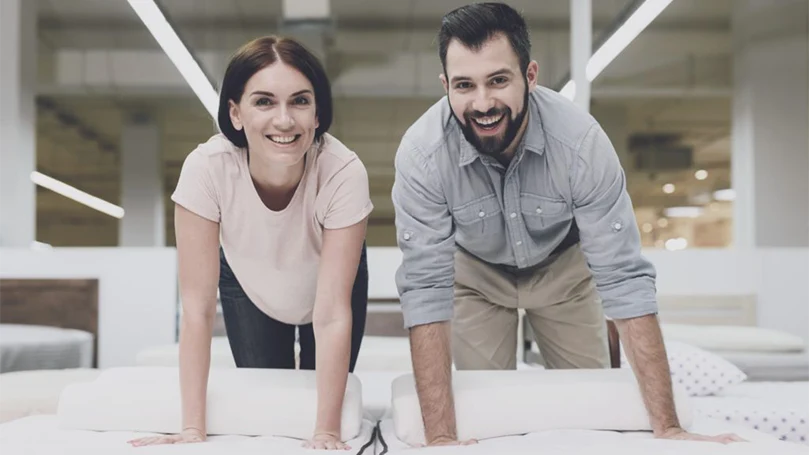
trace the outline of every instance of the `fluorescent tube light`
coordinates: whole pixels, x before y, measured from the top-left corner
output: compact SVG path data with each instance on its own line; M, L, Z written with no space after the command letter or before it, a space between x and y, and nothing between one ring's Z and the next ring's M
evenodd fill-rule
M37 185L48 189L68 198L101 212L119 219L124 216L124 209L115 205L84 192L53 178L35 171L30 174L31 181Z
M693 206L685 206L681 207L671 207L665 209L665 216L672 218L697 218L702 214L703 210L701 207Z
M185 46L153 0L128 0L129 4L137 14L186 81L212 117L217 118L218 102L218 95L199 65Z
M591 82L667 7L673 0L646 0L593 54L588 61L586 68L586 77ZM570 80L559 93L571 100L575 97L575 87Z
M713 193L713 198L718 201L734 201L735 199L736 193L734 189L721 189L723 190L718 190Z

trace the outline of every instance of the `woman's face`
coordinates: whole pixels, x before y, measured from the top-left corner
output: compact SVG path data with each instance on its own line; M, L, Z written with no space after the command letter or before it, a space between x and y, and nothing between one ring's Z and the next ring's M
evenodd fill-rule
M230 116L234 127L238 130L244 130L251 156L282 165L291 166L298 163L312 144L318 124L313 86L301 72L279 60L255 73L246 83L244 92L239 103L230 102Z

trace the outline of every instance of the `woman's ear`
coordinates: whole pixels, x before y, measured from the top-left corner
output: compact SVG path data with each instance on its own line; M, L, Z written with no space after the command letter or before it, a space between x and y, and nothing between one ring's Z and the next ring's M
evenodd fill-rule
M229 106L229 111L231 122L235 130L240 131L244 128L240 118L240 113L238 105L231 100L228 102Z

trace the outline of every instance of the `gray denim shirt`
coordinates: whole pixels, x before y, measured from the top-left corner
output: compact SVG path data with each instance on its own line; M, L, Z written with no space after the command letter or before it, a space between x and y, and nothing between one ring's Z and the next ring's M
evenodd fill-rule
M613 146L595 119L552 90L539 86L529 97L528 125L523 139L507 169L490 157L479 154L466 140L452 115L446 96L438 101L406 131L395 158L395 180L392 191L398 244L404 259L395 275L406 328L422 324L451 320L453 313L454 256L456 245L488 263L522 269L542 263L578 227L578 239L596 283L606 316L615 319L635 317L657 312L655 280L656 272L652 264L642 257L640 238L623 171Z

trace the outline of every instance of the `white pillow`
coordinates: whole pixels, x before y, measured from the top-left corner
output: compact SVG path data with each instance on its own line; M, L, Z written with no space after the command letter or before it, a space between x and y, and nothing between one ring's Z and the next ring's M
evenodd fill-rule
M617 369L589 370L536 370L509 371L454 371L452 378L458 438L463 439L480 439L523 434L537 431L558 429L613 430L639 431L651 430L648 414L632 371ZM396 436L405 443L412 445L425 443L424 427L413 375L408 373L395 379L392 385L392 413ZM691 423L691 409L684 392L675 387L675 403L679 420L686 429Z
M221 369L211 369L208 383L207 430L209 435L281 436L304 439L311 437L316 425L317 393L315 370ZM106 370L93 382L70 385L63 391L59 404L58 415L61 428L83 430L176 433L182 430L179 370L174 367L126 367ZM359 434L362 422L361 384L354 374L349 374L343 405L341 427L343 440L353 439Z
M0 423L34 415L49 414L56 414L60 395L65 387L73 383L90 382L98 377L100 370L94 369L78 368L74 369L48 370L35 370L12 372L0 374Z
M721 357L699 348L688 344L675 341L666 341L665 344L673 383L682 387L690 397L696 397L712 395L730 386L741 383L747 379L746 374L734 365ZM621 350L621 369L631 368L622 345Z
M784 332L759 327L741 326L722 326L714 325L708 326L681 324L660 324L665 339L687 343L705 349L716 351L786 352L800 352L806 349L806 343L801 337Z

